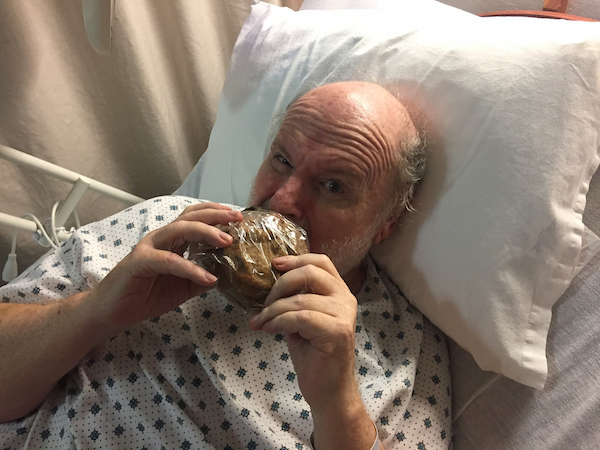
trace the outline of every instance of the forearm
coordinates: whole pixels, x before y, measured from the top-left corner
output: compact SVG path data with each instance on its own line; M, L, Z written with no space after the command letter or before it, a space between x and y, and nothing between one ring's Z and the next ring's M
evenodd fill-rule
M312 408L314 427L314 450L331 450L336 449L359 450L371 450L377 434L375 427L368 415L357 390L347 398L318 409Z
M38 407L60 379L78 364L81 359L95 346L107 338L95 323L84 301L90 293L86 292L60 301L42 305L16 304L0 304L0 393L0 422L6 422L22 417Z

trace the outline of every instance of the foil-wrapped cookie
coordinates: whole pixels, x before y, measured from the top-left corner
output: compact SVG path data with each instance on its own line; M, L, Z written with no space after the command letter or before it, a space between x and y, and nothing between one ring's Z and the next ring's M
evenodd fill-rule
M291 255L301 255L309 252L309 245L306 231L278 213L258 208L249 208L243 211L243 219L239 222L215 226L233 237L232 244L224 248L217 248L195 243L190 245L188 258L205 268L218 277L217 288L229 302L245 311L255 313L263 309L265 299L281 273L272 266L272 260L277 257Z

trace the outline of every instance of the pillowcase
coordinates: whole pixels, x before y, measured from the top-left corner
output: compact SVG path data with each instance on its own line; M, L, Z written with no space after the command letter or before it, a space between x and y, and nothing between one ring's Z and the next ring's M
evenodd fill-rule
M256 2L236 44L208 149L200 164L205 168L192 193L185 184L177 193L237 204L246 203L252 179L265 155L272 117L281 113L294 98L318 84L346 80L363 80L395 85L431 119L438 137L432 148L427 172L413 202L417 212L406 215L400 228L383 245L373 249L372 256L416 307L444 332L473 355L481 369L499 372L521 383L541 389L547 376L545 348L552 307L576 273L584 228L581 219L590 179L599 165L600 95L600 24L524 18L479 18L452 20L429 14L371 10L355 11L294 11Z

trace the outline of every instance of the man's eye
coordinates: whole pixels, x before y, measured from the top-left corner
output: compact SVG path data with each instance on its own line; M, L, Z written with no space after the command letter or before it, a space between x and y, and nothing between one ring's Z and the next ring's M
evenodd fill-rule
M291 166L287 159L280 155L277 155L276 157L279 161L280 162L285 165L290 166Z
M340 193L343 191L341 186L338 182L334 181L327 181L325 184L325 188L331 192L334 193Z

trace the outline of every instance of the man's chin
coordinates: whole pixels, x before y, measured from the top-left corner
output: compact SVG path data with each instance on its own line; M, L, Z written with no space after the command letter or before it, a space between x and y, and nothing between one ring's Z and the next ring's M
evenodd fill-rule
M328 251L328 249L323 250L325 251L315 252L324 254L328 256L336 268L339 274L343 277L349 273L353 268L360 264L363 258L352 257L347 254L340 253L336 251Z
M366 257L370 248L372 240L366 237L359 236L352 237L341 240L334 240L326 245L319 246L321 251L318 253L324 253L329 257L342 277L361 264Z

